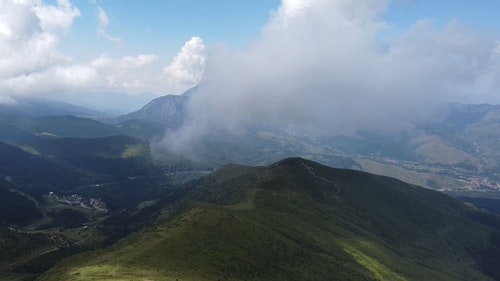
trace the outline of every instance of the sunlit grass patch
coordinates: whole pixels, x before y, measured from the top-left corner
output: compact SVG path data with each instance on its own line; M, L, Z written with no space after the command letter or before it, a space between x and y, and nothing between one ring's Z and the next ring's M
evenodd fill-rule
M132 158L143 157L147 155L148 155L149 151L148 147L146 145L142 144L139 144L135 145L128 145L121 155L122 158Z
M389 268L387 265L383 264L381 258L376 258L366 253L362 248L369 248L371 252L380 250L374 245L366 241L358 241L355 243L349 242L342 242L340 243L345 252L352 256L353 259L373 274L376 279L383 280L408 281L408 279L398 273L393 269ZM357 247L356 244L361 244L361 247ZM378 253L383 255L383 253Z

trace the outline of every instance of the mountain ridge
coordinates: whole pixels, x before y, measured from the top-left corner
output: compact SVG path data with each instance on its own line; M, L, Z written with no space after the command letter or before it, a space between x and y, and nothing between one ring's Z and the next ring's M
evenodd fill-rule
M153 99L141 108L133 112L110 119L109 121L113 123L120 123L129 120L138 119L151 121L169 128L176 128L181 126L185 118L185 108L191 96L196 94L198 87L194 87L179 95L166 95Z
M49 116L62 116L69 115L79 117L85 117L91 119L109 118L113 116L110 114L95 110L81 106L64 102L40 98L13 98L5 103L0 103L0 111L4 114L38 117Z
M175 213L160 218L155 225L127 238L108 250L74 257L62 262L39 280L89 280L97 277L101 280L293 280L416 280L497 280L500 276L491 259L496 250L489 237L496 229L473 220L476 211L454 199L440 193L404 183L395 179L373 175L358 171L336 169L299 158L290 158L265 167L247 167L228 165L208 176L188 185Z

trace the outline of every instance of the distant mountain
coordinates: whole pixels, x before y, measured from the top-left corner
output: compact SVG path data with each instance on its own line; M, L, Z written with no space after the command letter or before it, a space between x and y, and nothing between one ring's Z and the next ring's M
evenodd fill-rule
M151 121L137 119L125 121L119 124L108 124L92 119L69 116L45 116L41 117L4 115L0 113L0 141L15 143L24 143L45 138L63 138L67 137L90 138L95 138L116 135L126 135L139 138L145 140L149 140L154 137L159 136L164 132L164 128L160 125Z
M500 122L500 105L482 104L475 105L473 104L451 104L450 107L448 116L445 118L444 122L450 130L455 129L459 130L471 126L483 124L491 124Z
M173 128L179 127L183 123L185 116L185 106L190 96L196 92L197 88L195 87L180 95L168 95L157 98L153 100L138 110L134 112L111 119L109 120L114 123L119 123L124 121L137 119L146 120L158 123L166 127Z
M500 261L500 218L493 215L482 213L444 194L407 184L397 180L356 171L335 169L298 158L290 158L266 167L225 166L207 177L186 186L183 195L173 204L164 205L163 216L154 225L123 240L111 248L67 259L42 276L40 280L297 280L486 280L500 280L500 271L497 266Z
M498 197L500 189L500 128L500 105L471 105L451 104L445 116L442 120L420 124L415 124L415 129L396 135L380 136L380 134L366 134L361 141L365 142L372 142L369 152L361 154L353 146L353 152L366 158L359 161L364 170L397 177L402 180L423 186L452 192L485 194ZM368 161L366 157L377 162ZM407 171L402 172L401 168Z
M444 115L443 119L426 123L415 124L410 128L401 132L354 131L347 134L331 134L313 135L275 126L256 124L241 135L219 134L206 137L189 151L189 155L178 155L166 149L164 144L153 145L155 157L163 159L171 168L182 166L184 170L192 167L211 168L231 162L252 165L265 165L286 157L299 156L337 167L358 169L373 173L395 177L406 182L438 190L457 193L486 192L488 196L500 197L500 116L500 105L468 105L452 104ZM176 128L182 125L186 117L186 105L191 95L196 94L196 87L179 96L166 96L155 99L139 110L119 117L96 120L71 116L12 116L0 111L0 141L11 143L23 143L44 138L62 137L95 138L116 135L126 135L148 141L162 138L166 128Z
M109 136L98 138L56 138L44 139L25 147L52 159L56 159L66 164L87 172L108 175L112 175L119 178L128 176L151 175L154 171L148 143L128 136Z
M253 124L243 136L223 135L209 136L190 151L190 155L184 159L157 145L156 155L161 155L174 165L187 162L196 165L190 160L194 158L206 167L217 166L230 162L253 165L267 164L287 156L299 156L343 168L354 168L378 174L392 176L404 181L430 188L459 193L471 191L488 192L490 196L500 196L500 153L497 148L500 147L500 105L474 105L450 104L442 119L424 123L417 123L400 132L363 131L359 130L344 134L327 134L311 135L267 124ZM186 116L185 107L190 95L197 93L195 88L180 96L165 96L152 101L138 111L113 119L113 122L152 122L148 127L154 130L162 127L175 128L181 126ZM146 128L141 125L136 128Z
M455 104L451 106L449 113L443 122L427 124L423 128L429 133L437 135L441 137L455 147L465 152L485 160L485 166L492 163L500 163L500 152L497 147L500 147L500 105L490 105L486 104L478 105L465 105Z
M105 124L95 120L71 116L45 116L41 117L25 116L14 116L1 114L0 117L0 140L15 143L23 143L35 139L60 137L75 137L90 138L111 135L121 134L120 129L113 125Z
M0 112L5 115L24 116L32 116L36 117L45 116L61 116L68 115L93 119L106 118L112 117L112 115L68 103L62 102L39 98L14 98L9 103L0 103Z
M157 97L157 95L148 92L144 92L136 95L132 95L121 92L92 91L90 92L86 92L69 95L62 93L53 95L55 100L76 104L81 106L94 109L98 111L105 112L116 116L136 110L151 100Z

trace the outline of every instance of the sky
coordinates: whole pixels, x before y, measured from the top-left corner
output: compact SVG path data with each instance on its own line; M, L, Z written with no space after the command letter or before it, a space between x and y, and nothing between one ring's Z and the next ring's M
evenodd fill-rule
M369 128L381 123L398 123L430 116L444 102L500 103L500 1L492 0L261 0L147 0L0 0L0 103L15 102L16 98L33 96L73 102L98 109L125 112L137 109L152 98L168 94L179 94L200 83L198 94L189 104L190 121L175 138L190 138L218 124L218 129L231 130L259 119L302 126L345 127Z
M281 2L274 0L236 1L230 0L205 1L201 0L174 1L170 0L139 1L125 0L61 0L55 1L27 0L0 0L0 98L5 102L12 96L40 96L65 100L96 107L106 99L105 93L124 93L144 102L158 96L169 94L180 94L199 82L204 63L206 48L216 45L226 45L236 49L245 48L257 35ZM128 109L128 104L122 104Z

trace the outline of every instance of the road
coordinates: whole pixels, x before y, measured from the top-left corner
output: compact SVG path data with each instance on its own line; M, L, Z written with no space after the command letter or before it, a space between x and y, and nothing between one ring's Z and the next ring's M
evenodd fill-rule
M47 254L58 250L64 247L60 245L59 246L43 251L17 261L9 264L7 266L3 266L11 270L18 266L28 262L31 260L36 258ZM89 232L87 236L84 238L71 244L71 246L75 246L80 245L92 237L92 232ZM1 268L2 272L6 271L5 268Z

